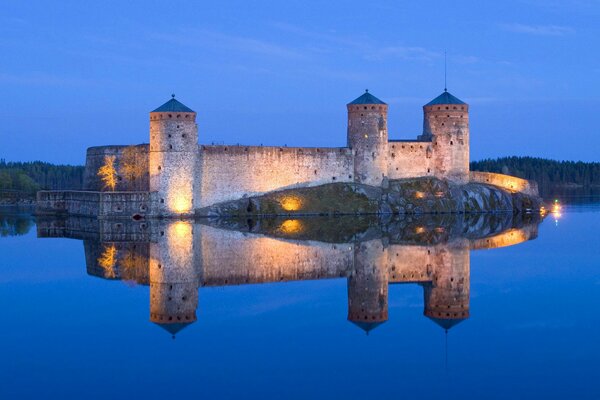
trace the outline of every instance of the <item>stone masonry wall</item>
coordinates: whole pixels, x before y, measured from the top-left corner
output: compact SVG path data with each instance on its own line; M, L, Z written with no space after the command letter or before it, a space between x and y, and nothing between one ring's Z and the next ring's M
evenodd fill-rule
M199 153L199 165L196 176L196 182L199 192L193 197L200 198L200 208L221 202L264 193L284 188L314 186L335 182L353 182L353 163L352 150L345 148L303 148L240 146L215 146L201 145Z
M465 183L468 179L469 165L469 120L468 105L464 104L437 104L423 107L424 115L424 126L422 138L432 139L433 151L433 164L435 176L441 179L445 178Z
M514 193L514 192L518 192L533 196L539 196L537 182L523 179L512 176L502 174L476 171L470 171L470 182L482 183L497 186Z
M423 141L391 141L388 145L388 175L390 179L398 179L419 177L428 176L433 176L434 172L432 164L432 151L431 142Z
M149 156L150 190L159 194L159 210L162 215L191 215L198 201L194 199L197 168L198 130L195 122L196 114L192 112L171 113L167 112L151 112L150 117L150 151Z
M103 218L124 218L131 219L133 215L138 215L142 217L153 214L156 210L157 204L156 194L145 192L98 192L76 191L39 191L37 195L36 214L40 215L47 214L65 214L77 216L85 216Z
M384 104L374 105L360 104L362 105L348 104L348 128L347 133L348 141L348 145L354 152L354 181L370 185L377 186L381 184L383 178L387 176L388 164L388 143L387 116L388 106Z
M103 146L91 147L87 149L86 160L86 164L84 172L84 185L83 189L87 191L101 191L106 190L102 181L98 175L98 171L105 161L105 156L114 156L117 175L117 185L114 191L149 191L149 185L148 153L149 149L148 144L139 144L141 145L123 146Z

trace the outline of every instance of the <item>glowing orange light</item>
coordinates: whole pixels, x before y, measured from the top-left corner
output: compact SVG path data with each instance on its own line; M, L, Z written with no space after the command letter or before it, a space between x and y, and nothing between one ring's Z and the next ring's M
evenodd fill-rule
M184 221L177 221L169 228L171 234L171 231L174 235L173 236L180 238L190 237L192 234L192 227L191 223Z
M425 193L418 191L416 191L414 195L415 198L420 199L421 199L425 197Z
M191 202L186 196L180 195L175 198L175 199L173 203L173 210L178 213L182 213L189 212L191 209Z
M106 155L104 158L104 163L98 170L97 174L101 179L104 185L104 188L114 192L117 182L117 174L115 166L115 162L116 158L114 155Z
M103 252L97 260L98 264L105 272L105 277L110 278L116 278L115 266L116 264L117 250L114 244L110 245L105 245Z
M558 221L562 216L562 208L558 200L556 199L553 204L551 211L551 213L554 219L556 225L558 225Z
M415 233L420 234L424 233L425 232L425 228L421 226L415 228Z
M302 223L300 220L296 219L288 219L283 222L280 227L281 231L288 234L301 232L304 228Z
M302 201L299 197L293 196L286 196L281 199L281 206L284 210L289 211L296 211L302 208Z

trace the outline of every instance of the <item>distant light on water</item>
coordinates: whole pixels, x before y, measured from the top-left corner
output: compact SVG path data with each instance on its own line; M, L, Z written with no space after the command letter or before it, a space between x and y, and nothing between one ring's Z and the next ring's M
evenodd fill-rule
M558 199L555 199L552 206L551 213L553 217L556 226L558 226L558 222L559 220L562 216L562 207Z

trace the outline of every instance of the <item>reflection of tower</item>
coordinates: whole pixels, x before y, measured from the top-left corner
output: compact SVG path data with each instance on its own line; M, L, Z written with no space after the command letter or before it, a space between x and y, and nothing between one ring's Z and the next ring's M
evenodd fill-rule
M193 227L190 222L182 221L168 223L162 229L157 243L150 244L150 320L174 335L179 331L196 320L196 310L198 303L198 290L199 280L194 261L193 240Z
M425 309L424 314L446 330L461 322L469 317L470 265L470 256L468 244L460 244L459 246L453 245L444 246L436 249L434 258L434 269L431 283L426 285L424 291Z
M348 280L348 320L352 322L367 332L388 320L388 279L386 267L387 253L383 247L382 241L377 239L367 242L362 242L355 245L354 270Z

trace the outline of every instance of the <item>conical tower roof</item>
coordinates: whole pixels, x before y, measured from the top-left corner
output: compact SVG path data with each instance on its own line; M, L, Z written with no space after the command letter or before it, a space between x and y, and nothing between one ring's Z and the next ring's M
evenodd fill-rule
M376 104L380 104L384 105L387 103L385 103L379 99L368 92L368 89L366 89L364 94L363 94L351 102L350 101L349 105Z
M151 112L185 112L190 113L195 112L177 100L175 99L175 95L173 94L171 99L162 105Z
M462 104L462 105L466 104L466 103L462 101L447 91L445 90L444 92L428 103L424 106L438 105L457 104Z

